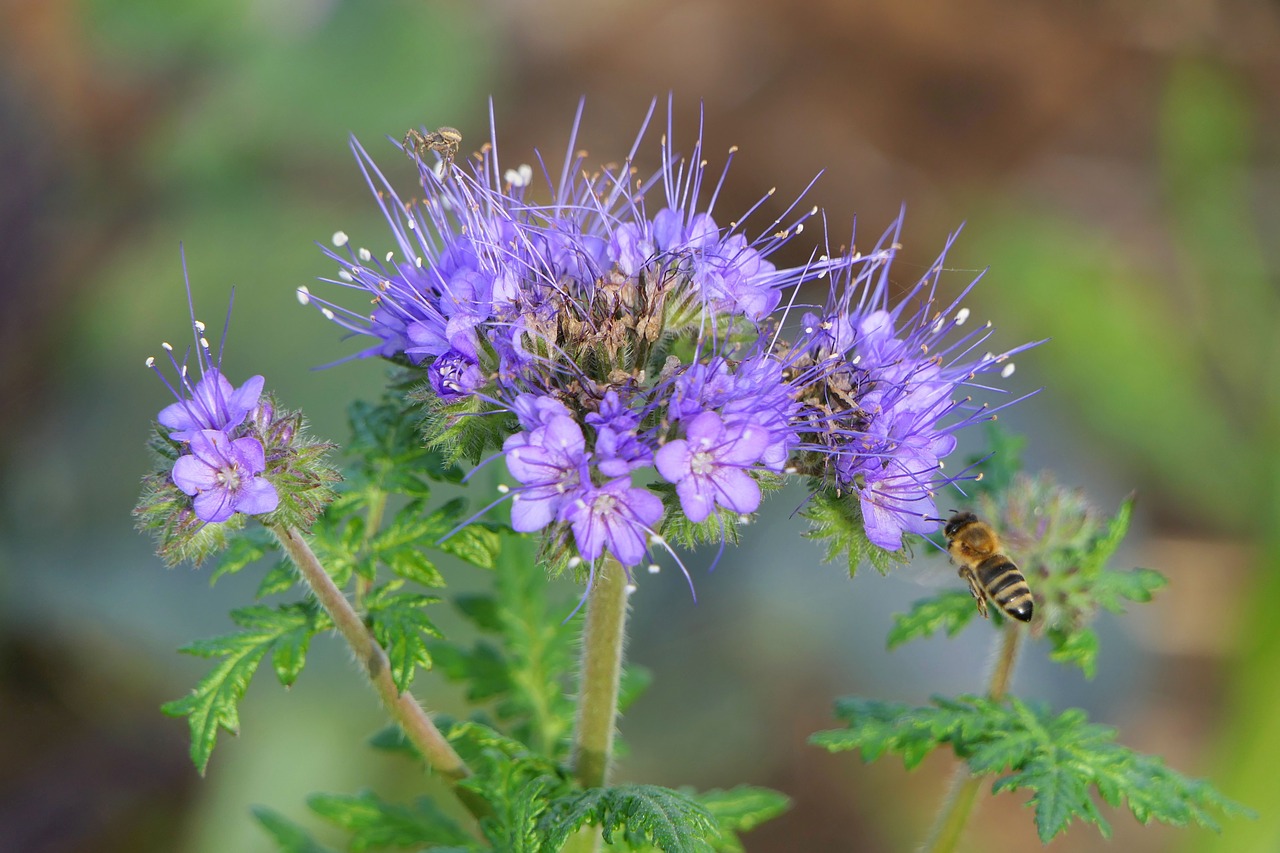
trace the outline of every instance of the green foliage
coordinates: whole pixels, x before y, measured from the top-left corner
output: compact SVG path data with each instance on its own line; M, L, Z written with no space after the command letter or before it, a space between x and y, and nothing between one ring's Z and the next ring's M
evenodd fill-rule
M620 833L620 840L634 848L651 845L669 853L680 851L710 851L715 849L713 842L719 835L719 826L709 810L692 797L673 790L650 785L626 785L606 788L592 788L557 798L549 806L539 825L540 835L545 839L546 849L556 850L580 827L587 824L601 826L605 843L614 843L614 836Z
M1022 468L1022 454L1027 443L1026 437L1008 432L997 421L988 421L985 427L988 451L984 456L970 457L970 463L976 470L978 479L967 485L970 501L981 495L999 495L1006 491Z
M400 692L408 691L418 667L429 669L433 663L427 648L426 637L439 637L440 633L423 610L428 605L439 602L439 598L401 590L402 581L392 581L371 592L365 599L366 619L375 638L387 654L393 681Z
M966 591L950 591L931 598L917 601L908 614L895 614L893 627L888 635L887 646L891 650L911 640L931 635L942 629L948 637L954 636L966 626L978 612L971 594Z
M1026 704L1015 698L1002 700L965 696L952 700L935 697L931 706L910 707L905 704L856 699L839 700L836 715L847 722L847 728L813 734L810 742L832 752L858 749L867 762L887 753L899 753L910 770L934 749L948 745L975 775L996 775L992 793L1028 788L1040 839L1046 843L1067 828L1073 819L1095 823L1105 837L1111 832L1089 791L1091 787L1110 806L1125 804L1143 824L1154 820L1178 826L1192 823L1218 830L1217 815L1243 815L1249 812L1202 781L1189 779L1167 768L1160 759L1138 754L1114 742L1116 733L1110 728L1090 723L1082 710L1070 709L1056 716L1043 706Z
M501 447L505 436L511 433L513 421L510 415L487 404L477 396L468 397L453 403L444 403L428 386L424 386L412 395L411 399L422 404L426 410L422 431L427 447L440 451L451 465L463 462L477 463L488 453Z
M232 611L232 619L243 631L193 643L180 651L199 657L224 659L196 687L188 696L164 704L161 711L170 716L188 718L191 734L190 757L203 775L220 728L235 734L239 728L238 705L259 665L268 652L272 652L273 665L280 683L286 687L292 685L302 669L311 637L332 627L329 617L311 603L299 603L272 608L259 605Z
M409 807L387 803L373 792L364 791L355 795L316 794L308 798L308 807L319 816L351 833L348 849L353 853L390 848L416 847L422 845L464 845L471 839L451 818L443 814L428 798L419 798Z
M496 717L519 742L548 756L563 757L574 709L566 693L575 662L574 644L576 622L566 623L565 618L574 608L571 600L548 597L548 576L536 568L530 543L523 537L509 536L504 539L495 567L493 595L468 594L457 597L454 603L462 614L483 636L470 644L438 641L430 647L440 670L450 679L465 685L468 702L491 703Z
M790 799L781 793L765 788L750 786L739 786L726 791L714 790L696 795L697 801L705 807L720 828L720 836L715 843L716 850L722 853L744 853L744 848L736 833L750 831L759 825L780 815L790 807Z
M804 534L809 539L826 540L824 562L832 562L844 555L851 578L865 561L884 576L896 564L904 562L907 557L906 551L888 551L870 542L864 528L859 500L855 494L849 492L839 496L819 488L801 513L811 522L811 529Z
M252 809L255 818L271 837L277 846L279 853L333 853L330 849L318 843L304 829L273 810L259 805Z

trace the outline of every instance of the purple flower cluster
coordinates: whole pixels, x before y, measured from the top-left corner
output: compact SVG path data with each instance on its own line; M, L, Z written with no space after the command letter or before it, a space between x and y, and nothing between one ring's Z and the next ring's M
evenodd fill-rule
M418 163L423 199L404 203L358 142L352 148L392 230L394 249L379 257L337 233L327 254L341 266L333 283L372 295L374 310L361 315L300 289L301 300L318 304L327 317L375 342L364 352L423 366L444 417L507 416L513 428L500 449L518 486L512 490L512 526L527 533L555 526L588 562L608 553L627 566L638 564L661 535L666 513L681 512L690 522L724 525L724 514L749 515L761 504L761 478L798 473L823 492L856 495L869 541L889 550L901 549L903 534L936 529L934 493L955 479L941 470L958 428L991 415L964 392L979 373L1011 373L1010 354L974 355L991 333L989 325L961 330L968 315L956 299L943 308L935 296L938 265L903 302L890 306L886 281L897 247L895 227L870 254L815 252L804 266L780 267L770 259L818 209L797 211L798 199L782 216L755 229L749 211L727 228L717 223L713 209L725 176L708 174L700 140L687 161L672 152L670 117L656 173L637 180L632 166L645 128L622 165L589 172L575 146L577 121L560 178L546 177L546 201L535 201L529 166L503 171L494 141L463 166ZM801 287L813 282L830 290L825 306L797 307ZM636 485L646 468L668 484L664 489Z
M159 412L157 419L173 441L184 443L188 452L177 458L171 473L172 482L184 493L192 497L195 516L208 524L227 521L237 512L252 515L275 511L280 501L275 486L263 476L266 466L264 445L257 437L248 434L250 424L271 420L270 404L261 400L264 378L254 375L237 389L221 372L221 354L215 359L204 336L205 326L192 315L192 326L196 341L195 351L202 377L194 385L189 378L185 358L181 365L173 358L171 345L163 345L180 380L176 389L156 367L154 358L147 358L147 366L155 370L178 400Z

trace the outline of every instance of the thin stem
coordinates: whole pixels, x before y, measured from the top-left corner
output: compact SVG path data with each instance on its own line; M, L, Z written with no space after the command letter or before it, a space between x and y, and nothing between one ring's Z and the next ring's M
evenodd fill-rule
M292 528L271 528L321 605L330 616L354 653L387 710L430 767L453 785L470 776L471 771L433 723L428 714L409 693L401 693L394 684L386 654L346 597L333 581L300 533ZM475 815L479 806L459 791L459 796Z
M574 738L574 768L576 778L584 788L604 786L608 783L618 705L618 695L622 665L627 604L627 577L622 565L608 556L595 574L588 596L581 662L577 722Z
M921 848L924 853L952 853L958 846L981 791L983 779L970 773L966 764L962 762L957 768L941 813L936 821L928 839ZM1003 632L1001 646L988 682L988 694L991 699L998 700L1004 697L1011 679L1022 634L1021 627L1008 621Z

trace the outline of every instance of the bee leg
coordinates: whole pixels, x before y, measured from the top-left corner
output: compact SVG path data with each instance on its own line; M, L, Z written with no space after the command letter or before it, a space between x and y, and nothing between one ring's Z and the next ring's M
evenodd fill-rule
M987 605L986 598L973 572L967 568L962 567L958 573L967 583L971 594L975 601L979 613L985 619L989 618L987 610Z

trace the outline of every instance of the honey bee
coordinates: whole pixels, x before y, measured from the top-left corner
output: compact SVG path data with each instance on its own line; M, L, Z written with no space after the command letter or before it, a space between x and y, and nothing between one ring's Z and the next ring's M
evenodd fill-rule
M958 574L967 581L971 593L982 616L987 619L987 602L988 596L1006 615L1023 622L1030 622L1033 614L1032 594L1025 577L1011 559L1002 553L1002 545L994 529L971 512L961 512L953 515L944 528L948 551L953 561L959 568Z
M429 150L440 154L443 167L447 170L458 150L462 139L462 133L454 127L443 126L434 131L424 133L414 128L409 129L404 138L403 146L408 156L423 159Z

